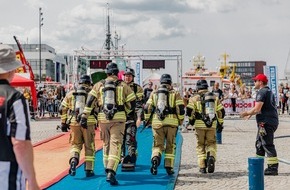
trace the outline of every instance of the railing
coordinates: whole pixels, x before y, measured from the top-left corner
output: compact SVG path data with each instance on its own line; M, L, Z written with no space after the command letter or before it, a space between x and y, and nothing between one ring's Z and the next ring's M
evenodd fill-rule
M31 117L34 118L39 118L48 117L52 118L56 117L60 117L59 110L59 106L61 103L61 101L59 100L53 100L51 101L44 101L46 102L38 101L38 103L37 110L33 110L31 103L29 103L30 105L30 109Z

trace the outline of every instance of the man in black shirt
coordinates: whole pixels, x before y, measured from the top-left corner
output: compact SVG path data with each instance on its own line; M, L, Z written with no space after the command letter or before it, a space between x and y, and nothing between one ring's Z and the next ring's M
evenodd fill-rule
M212 92L219 98L220 102L222 102L224 98L223 92L219 87L219 82L215 82L215 84L214 84ZM217 119L217 124L216 129L217 133L221 133L224 127L223 127L222 123L219 123ZM222 118L224 118L225 114L224 108L222 111L221 109L222 113Z
M153 90L153 84L151 81L148 83L148 87L144 89L144 102L146 105L147 100L149 99L150 95Z
M274 143L274 133L278 126L279 122L278 117L278 113L275 98L271 90L267 85L268 79L264 74L259 74L253 79L255 82L255 89L259 89L256 96L256 100L255 107L248 111L241 112L239 116L249 119L252 115L256 115L256 118L258 130L256 142L256 155L259 157L264 157L267 153L267 160L268 168L266 168L264 174L267 175L278 175L278 160L276 151Z
M16 55L12 47L0 43L0 145L1 149L0 154L0 168L1 190L25 190L27 185L28 190L40 190L36 180L35 170L33 164L33 149L30 137L30 127L29 108L27 104L27 101L23 95L9 84L14 77L16 68L23 66L20 62L16 60Z
M223 92L219 87L219 82L215 82L212 92L218 97L220 101L222 101L224 97Z

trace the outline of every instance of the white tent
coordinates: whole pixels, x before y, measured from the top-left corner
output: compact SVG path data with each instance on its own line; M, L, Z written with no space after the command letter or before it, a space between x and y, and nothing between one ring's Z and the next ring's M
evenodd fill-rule
M150 82L154 83L153 84L153 88L156 84L158 86L159 84L161 75L157 73L153 72L152 73L147 76L147 77L143 79L143 87L144 87Z

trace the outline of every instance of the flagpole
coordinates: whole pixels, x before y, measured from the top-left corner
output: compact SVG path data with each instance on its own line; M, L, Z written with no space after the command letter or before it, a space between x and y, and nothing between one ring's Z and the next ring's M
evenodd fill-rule
M41 56L41 28L43 25L43 16L42 9L40 6L39 11L39 83L41 83L41 77L42 79L41 74L42 67L41 64L42 61Z

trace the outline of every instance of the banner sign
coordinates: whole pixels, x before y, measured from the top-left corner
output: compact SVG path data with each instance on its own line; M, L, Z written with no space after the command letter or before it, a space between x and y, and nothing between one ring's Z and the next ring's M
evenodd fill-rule
M141 85L141 81L140 70L140 62L138 62L137 61L136 66L135 72L136 70L136 76L135 77L137 81L137 84Z
M278 81L277 83L278 78L277 73L277 66L264 66L264 72L268 78L268 85L269 87L272 91L276 99L276 103L278 106L279 101L278 86Z
M222 101L222 103L224 107L226 114L226 115L233 114L238 114L243 111L248 111L253 108L254 108L255 104L255 99L251 98L249 99L236 99L236 112L233 112L233 105L231 101L231 99L226 99Z

